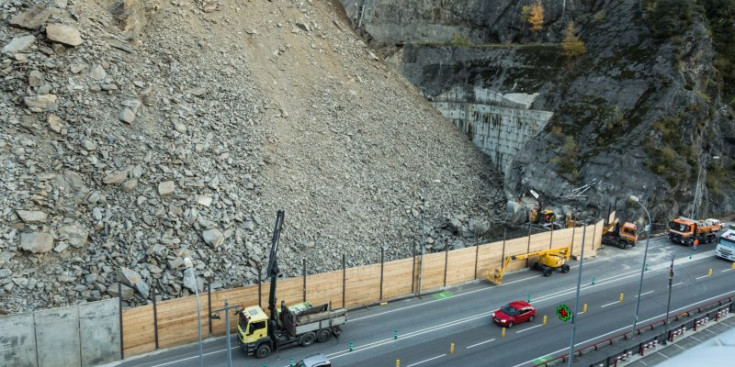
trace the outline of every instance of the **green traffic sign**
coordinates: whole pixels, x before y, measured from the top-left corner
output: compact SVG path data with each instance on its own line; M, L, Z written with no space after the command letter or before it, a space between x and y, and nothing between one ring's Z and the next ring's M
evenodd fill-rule
M556 312L559 319L565 322L569 321L571 317L571 313L568 306L566 304L562 304L556 308Z

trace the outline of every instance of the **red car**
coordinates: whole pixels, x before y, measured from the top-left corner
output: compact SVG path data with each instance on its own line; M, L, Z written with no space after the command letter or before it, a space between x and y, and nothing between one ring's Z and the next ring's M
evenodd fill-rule
M527 321L533 321L536 311L534 307L525 301L514 301L500 308L493 313L493 321L498 324L505 327L510 328L517 324Z

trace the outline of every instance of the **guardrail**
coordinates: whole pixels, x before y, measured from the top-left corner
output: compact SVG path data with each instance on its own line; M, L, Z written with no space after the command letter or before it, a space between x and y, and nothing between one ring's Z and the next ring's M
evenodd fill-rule
M728 297L685 311L671 317L667 320L679 321L685 318L704 313L704 316L676 325L665 334L663 332L641 342L618 350L614 353L597 362L589 364L592 367L602 367L617 366L619 362L629 361L637 355L643 356L655 350L658 346L667 342L674 342L678 339L698 331L712 320L718 322L735 310L735 304L732 297ZM636 335L640 335L644 332L652 330L665 324L665 318L637 328L633 331L624 332L584 346L573 351L573 357L580 356L614 344L623 340L627 340ZM537 364L533 367L542 367L551 366L568 361L569 353L564 353L542 363Z

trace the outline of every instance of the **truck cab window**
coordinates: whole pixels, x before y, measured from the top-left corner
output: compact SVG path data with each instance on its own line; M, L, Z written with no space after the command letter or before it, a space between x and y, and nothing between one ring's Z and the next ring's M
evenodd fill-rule
M258 322L254 322L250 324L249 333L250 334L251 334L260 329L265 328L266 323L264 322L266 321L260 321Z

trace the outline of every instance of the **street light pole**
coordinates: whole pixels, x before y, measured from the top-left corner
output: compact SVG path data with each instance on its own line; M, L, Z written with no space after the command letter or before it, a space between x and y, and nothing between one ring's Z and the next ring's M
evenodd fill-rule
M636 305L634 321L633 326L633 336L635 336L636 328L638 322L639 314L640 303L643 281L644 274L646 266L648 248L650 239L652 224L650 215L648 211L645 207L636 196L630 196L630 199L639 205L646 212L648 220L648 226L646 242L644 253L643 263L641 268L641 272L639 286L637 301Z
M571 367L574 355L574 348L576 332L577 317L581 284L582 272L582 268L584 259L585 239L587 225L587 221L584 221L582 243L582 248L580 258L580 262L578 278L578 282L576 291L575 304L573 311L572 320L572 331L571 335L569 357L567 366Z
M229 310L234 309L240 309L239 305L228 306L228 299L225 299L224 304L224 308L217 309L212 311L212 314L210 314L210 318L215 319L220 319L219 312L225 312L225 317L227 345L227 357L228 367L232 367L231 342L230 330L229 315Z
M184 260L185 265L191 276L194 286L195 293L196 297L197 315L198 334L199 348L199 366L203 367L203 352L202 347L201 324L201 311L199 299L198 287L198 283L194 275L192 259L187 256Z
M419 273L418 278L418 295L420 298L422 291L422 282L423 264L423 260L425 251L426 233L426 226L425 222L427 206L426 208L426 191L422 189L422 210L421 229L422 235L420 245ZM437 183L441 183L441 181L437 179L434 179L433 182Z
M672 290L672 285L674 273L674 268L673 270L674 262L674 255L672 254L671 262L669 271L668 290L668 297L666 314L665 323L664 336L665 338L663 343L666 344L668 339L668 335L669 317L671 300Z

